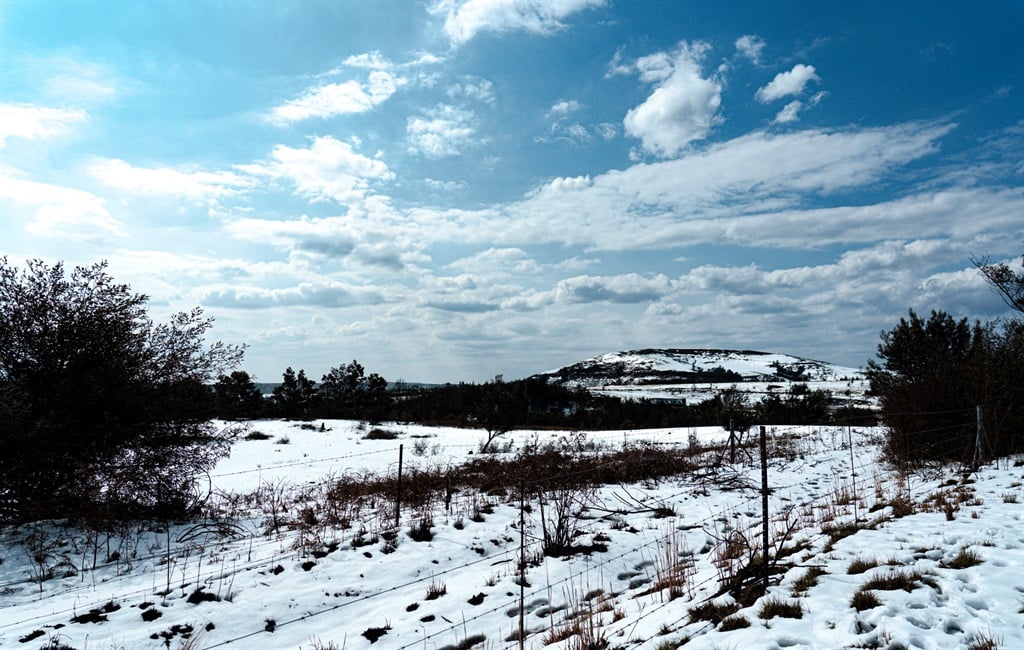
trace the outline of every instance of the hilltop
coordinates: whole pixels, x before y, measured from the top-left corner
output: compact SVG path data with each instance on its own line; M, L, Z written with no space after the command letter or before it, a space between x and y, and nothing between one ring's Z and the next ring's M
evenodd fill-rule
M862 370L789 355L748 350L712 349L643 349L605 354L537 375L567 386L593 387L608 384L652 385L693 383L847 381L864 379Z
M810 389L830 391L838 398L857 403L866 403L867 381L863 370L791 355L750 350L712 349L672 349L645 349L608 353L536 375L569 388L583 387L597 393L629 399L641 398L698 401L705 399L726 388L735 386L753 400L766 394L786 391L796 384L806 384Z

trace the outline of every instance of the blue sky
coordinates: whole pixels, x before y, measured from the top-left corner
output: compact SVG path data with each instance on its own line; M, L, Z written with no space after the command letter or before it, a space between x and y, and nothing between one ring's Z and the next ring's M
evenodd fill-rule
M1024 5L1018 2L709 2L597 0L472 0L344 2L5 2L0 9L0 250L18 265L29 257L84 265L105 258L114 277L149 295L155 318L199 305L216 318L215 337L249 346L244 367L263 381L275 381L289 364L315 378L352 359L392 380L451 381L522 377L607 352L642 347L734 347L792 354L860 367L874 355L879 336L911 308L989 319L1007 312L972 267L971 254L1017 262L1024 247Z

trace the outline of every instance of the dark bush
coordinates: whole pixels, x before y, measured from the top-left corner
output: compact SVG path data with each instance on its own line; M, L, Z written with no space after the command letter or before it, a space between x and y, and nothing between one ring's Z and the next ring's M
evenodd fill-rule
M867 371L872 393L879 397L883 419L888 428L886 451L889 458L898 463L969 461L1024 451L1024 386L1019 379L1024 373L1024 321L1018 319L1005 322L968 324L967 319L956 320L946 312L933 311L927 321L912 310L892 331L883 332L878 351L879 362L869 361ZM984 434L979 436L977 407L981 407Z
M199 309L174 315L165 325L152 322L147 313L147 298L112 280L103 263L77 268L68 275L60 263L51 267L36 259L19 271L4 258L0 259L0 450L0 520L97 514L104 516L156 516L185 514L194 502L194 478L226 453L232 429L217 429L210 421L215 406L208 383L241 360L242 348L216 343L206 347L203 338L213 323Z

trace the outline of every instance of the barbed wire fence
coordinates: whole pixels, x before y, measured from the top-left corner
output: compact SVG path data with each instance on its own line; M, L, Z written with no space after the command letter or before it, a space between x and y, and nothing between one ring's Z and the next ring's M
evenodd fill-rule
M232 568L232 573L239 573L268 567L280 559L281 555L274 553L257 557L253 561L251 549L258 544L267 544L281 549L281 538L266 541L263 534L258 531L254 531L240 537L237 541L248 542L250 546L250 561ZM278 622L277 627L295 624L350 605L354 603L386 595L401 589L419 585L436 578L432 576L415 579L383 591L362 595L356 599L338 603L326 608L284 621ZM524 611L524 593L519 598L511 600L446 629L434 633L402 648L426 643L428 639L437 637L469 622L485 617L487 614L517 605L520 612ZM796 432L811 429L818 426L817 434L820 442L824 443L823 431L830 431L834 442L836 438L836 426L824 424L795 427L775 427L771 430L773 441L783 440ZM854 443L851 426L845 426L846 442L850 450L850 479L856 493L856 480L859 475L863 476L874 464L867 460L859 464L855 462ZM612 557L604 559L597 566L602 566L641 552L645 549L667 543L674 533L669 533L656 539L631 547ZM740 502L722 510L712 512L702 519L691 524L698 527L708 525L714 521L740 509L744 502ZM367 452L299 462L293 465L299 465L320 462L334 462L373 454L388 453L386 449ZM538 485L548 484L554 481L578 478L580 472L564 472L536 478L534 482ZM196 570L196 584L199 584L201 577L207 585L213 580L223 580L226 576L222 566L219 572L215 569L206 573ZM451 567L434 575L445 575L487 561L493 562L497 556L490 556L458 566ZM769 487L766 481L762 481L760 498L764 501L770 493L792 488L798 484ZM546 584L543 588L530 592L531 596L565 584L581 574L577 573L558 581ZM44 617L38 616L33 618L14 621L6 621L0 625L0 629L17 627ZM241 641L263 632L262 628L250 634L225 640L211 647L218 647ZM761 522L752 526L767 534L770 522L770 514L762 510ZM132 598L151 593L145 589L132 592L118 594L116 598L123 599ZM828 500L832 495L825 493L817 495L813 500L802 503L799 507L808 507L820 500ZM718 460L724 455L725 449L720 447L710 449L710 454ZM169 549L162 554L156 553L138 559L141 560L157 560L169 554ZM640 616L640 618L648 617L668 606L668 602L664 602L656 608ZM507 562L509 555L515 555L516 548L507 548L501 554ZM949 433L948 427L920 433L938 434ZM762 468L767 467L768 453L761 453ZM975 444L975 449L980 448L983 432L979 425L979 437ZM530 538L532 544L543 543L543 538L534 535ZM715 580L710 576L697 586L707 586ZM519 548L519 562L525 563L525 551ZM257 472L263 468L253 468L230 473ZM760 438L767 447L767 430L762 429L764 435ZM748 455L746 460L741 459L741 463L753 463L753 458ZM769 550L766 543L762 552L767 559ZM9 588L15 583L0 584L0 589ZM67 611L57 611L46 615L67 614ZM523 494L527 493L525 482L520 487ZM755 496L748 499L745 503L756 501L759 497ZM960 438L959 434L950 434L949 439ZM152 569L159 572L163 567L157 566ZM364 527L370 521L363 521L360 527ZM629 621L635 625L635 617ZM685 616L673 623L678 624ZM855 511L854 520L859 519ZM587 572L595 567L587 567ZM396 498L396 511L399 506ZM114 586L106 583L105 587Z

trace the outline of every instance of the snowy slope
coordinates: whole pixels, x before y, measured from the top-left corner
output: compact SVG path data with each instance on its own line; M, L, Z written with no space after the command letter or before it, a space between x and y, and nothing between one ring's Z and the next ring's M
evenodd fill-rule
M965 648L988 637L1004 648L1024 648L1024 460L1002 460L966 480L947 471L897 477L877 462L878 430L812 427L772 429L769 475L773 543L790 551L765 596L744 607L719 592L724 563L738 539L760 540L760 463L744 454L713 471L640 484L604 486L586 503L577 538L582 545L602 540L607 549L565 558L539 557L538 502L522 514L516 496L456 493L450 511L404 512L401 532L391 551L383 537L365 545L392 517L388 502L361 511L349 527L321 527L315 536L298 525L302 493L316 492L330 476L396 472L399 444L404 445L406 467L448 466L469 459L484 435L483 431L388 424L397 440L366 440L366 427L355 422L327 421L323 430L290 422L261 420L253 425L269 439L241 441L211 477L223 506L235 508L231 528L145 525L92 541L80 531L47 524L4 530L0 545L0 647L37 649L50 640L71 648L181 648L189 636L199 648L514 648L522 593L527 648L577 649L584 634L607 641L607 648L672 649L689 639L686 648L817 649L865 647ZM687 448L721 442L725 434L718 428L588 433L589 449L645 444ZM569 432L512 432L506 457L536 440L569 440ZM727 627L693 614L709 603L735 608ZM522 590L517 580L521 517L525 517L529 565ZM761 617L772 600L799 605L800 618ZM433 521L431 540L414 542L408 532L427 513ZM858 610L852 599L873 583L878 604ZM281 527L269 528L268 502L279 498ZM908 578L908 591L888 587L885 579L896 573ZM807 580L812 567L822 575Z
M590 387L609 384L622 385L670 384L718 382L713 378L724 371L739 376L725 381L784 382L831 382L863 379L863 370L781 354L742 350L696 349L646 349L605 354L538 375L571 387L580 386Z

